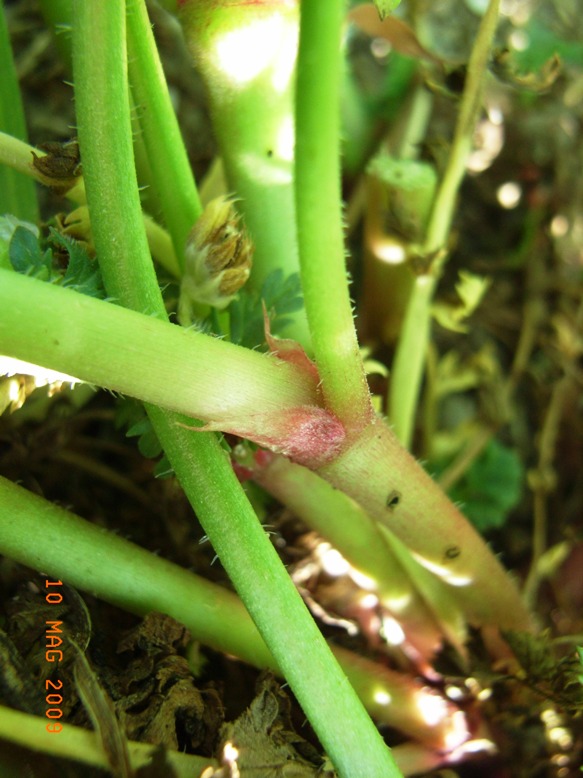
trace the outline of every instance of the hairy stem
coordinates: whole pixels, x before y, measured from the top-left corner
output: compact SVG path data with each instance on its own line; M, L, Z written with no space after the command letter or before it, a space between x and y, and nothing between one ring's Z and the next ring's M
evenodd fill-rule
M260 524L215 437L207 434L194 435L178 425L177 416L150 405L147 410L167 455L215 550L324 746L342 776L381 774L394 763L380 736L316 626ZM166 318L166 314L149 257L141 217L131 142L125 59L125 10L123 4L103 6L96 0L76 0L73 48L80 144L84 160L87 191L95 242L107 291L126 306ZM351 718L350 734L339 732L333 718L338 709ZM322 694L322 679L326 679L326 694ZM301 646L294 640L297 635L303 636Z
M342 221L340 179L340 90L342 59L340 31L344 16L344 3L340 0L325 4L315 0L302 0L296 105L296 156L295 185L300 261L306 309L326 405L347 426L348 432L360 430L371 419L372 409L355 331L347 281Z
M189 49L207 87L213 126L228 183L255 246L251 276L247 284L258 291L267 277L277 268L286 276L299 271L293 184L294 117L293 112L294 69L297 49L298 19L296 4L287 0L271 0L259 3L242 3L237 0L221 0L217 2L195 2L188 0L180 4L180 17ZM299 342L309 351L311 347L305 311L293 313L286 334Z
M6 12L2 6L0 12L0 84L0 129L23 140L26 138L26 128L23 108L16 71L13 60L6 20ZM0 215L13 214L21 219L36 223L39 218L38 206L34 184L15 170L0 165Z
M202 209L187 155L170 98L151 28L145 3L141 0L127 0L127 23L129 58L129 69L132 93L136 102L154 185L157 191L168 230L172 237L175 252L182 267L184 262L184 250L187 237Z

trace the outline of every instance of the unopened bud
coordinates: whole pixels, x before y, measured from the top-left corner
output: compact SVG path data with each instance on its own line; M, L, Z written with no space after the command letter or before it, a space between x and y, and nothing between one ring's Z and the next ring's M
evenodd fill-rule
M209 305L222 309L226 307L246 281L250 274L253 248L252 243L240 221L240 215L235 211L232 201L225 197L219 197L209 203L188 237L185 255L185 271L181 286L179 318L184 325L191 322L190 312L193 302Z

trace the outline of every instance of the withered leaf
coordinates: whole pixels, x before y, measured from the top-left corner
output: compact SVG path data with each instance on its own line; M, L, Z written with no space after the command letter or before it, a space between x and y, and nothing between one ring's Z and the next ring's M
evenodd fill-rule
M131 654L122 679L116 679L115 694L117 711L123 711L123 718L129 738L161 745L173 750L195 750L210 754L214 749L217 733L223 720L222 704L213 689L201 691L197 688L186 659L176 653L187 645L189 634L184 626L170 617L159 613L149 613L137 627L126 634L118 644L117 654Z
M290 701L273 677L268 674L259 680L257 695L247 710L234 722L224 725L221 731L221 745L222 763L226 766L216 774L227 776L232 772L227 768L236 753L236 766L241 778L326 778L332 778L335 774L329 771L322 772L322 759L313 747L293 730L289 717Z
M143 620L137 627L126 634L118 643L118 653L129 651L141 650L147 654L172 654L186 646L190 638L188 631L184 626L171 617L160 613L153 612L146 615Z
M39 149L47 153L43 157L32 152L34 168L47 178L53 180L57 185L67 182L74 183L74 179L81 174L81 167L78 143L75 139L65 143L51 142L39 144Z
M410 26L401 20L393 16L387 16L381 20L378 11L373 3L364 3L353 8L349 12L347 18L369 36L376 38L381 38L389 42L393 49L401 54L417 59L425 59L441 67L443 63L423 46Z
M38 691L37 684L32 680L20 655L12 642L6 633L0 629L0 698L4 704L29 713L40 714L43 710L42 699Z

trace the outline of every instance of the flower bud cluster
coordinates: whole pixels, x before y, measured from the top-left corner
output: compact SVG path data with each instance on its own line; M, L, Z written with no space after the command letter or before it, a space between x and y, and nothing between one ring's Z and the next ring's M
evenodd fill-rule
M249 277L252 263L253 245L230 199L222 196L209 202L201 216L196 223L188 238L185 253L185 271L181 286L179 318L183 324L189 324L192 318L190 314L194 303L210 305L223 310L230 302Z

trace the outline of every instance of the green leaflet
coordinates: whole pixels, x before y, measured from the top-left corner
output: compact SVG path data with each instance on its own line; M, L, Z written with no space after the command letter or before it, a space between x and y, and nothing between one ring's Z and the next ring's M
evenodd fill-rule
M15 271L51 283L57 283L89 296L104 299L105 293L98 265L95 259L90 258L83 244L67 236L50 227L48 242L39 236L38 230L34 225L14 220L3 225L11 234L8 240L8 257L10 264Z
M521 498L524 478L524 468L516 452L493 439L481 454L473 463L463 477L449 492L451 499L462 504L465 513L479 531L483 533L503 526L510 512Z
M263 303L269 317L272 334L279 335L291 321L290 315L302 309L303 303L299 273L292 273L285 279L283 269L277 268L267 276L259 292L243 287L238 296L229 307L231 331L230 338L233 343L253 348L265 342L264 328Z

